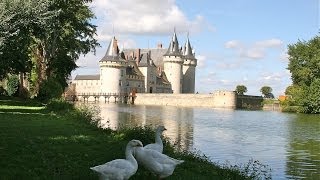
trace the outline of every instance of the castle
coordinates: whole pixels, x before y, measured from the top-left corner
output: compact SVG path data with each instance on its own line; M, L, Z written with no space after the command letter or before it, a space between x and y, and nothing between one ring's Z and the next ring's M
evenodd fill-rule
M176 94L187 93L195 93L195 75L197 62L188 37L184 47L179 47L179 44L176 32L174 32L168 49L163 49L162 44L158 44L158 47L153 49L123 49L120 53L116 39L114 36L111 40L105 55L99 62L100 68L100 75L77 75L74 80L77 94L121 94L133 92L144 93L172 93Z

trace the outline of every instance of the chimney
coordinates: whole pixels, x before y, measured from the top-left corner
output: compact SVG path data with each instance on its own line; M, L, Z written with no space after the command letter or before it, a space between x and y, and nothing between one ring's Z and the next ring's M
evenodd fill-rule
M141 55L139 47L136 51L137 56L136 61L137 64L139 64L140 60L140 55Z

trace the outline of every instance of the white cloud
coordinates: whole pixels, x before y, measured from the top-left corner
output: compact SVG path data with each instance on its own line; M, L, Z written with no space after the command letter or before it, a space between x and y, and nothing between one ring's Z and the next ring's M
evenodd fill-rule
M281 47L283 45L283 41L282 41L278 39L273 38L271 39L265 40L256 42L255 44L257 45L254 45L262 48Z
M176 4L174 0L149 0L145 1L141 0L96 0L92 2L91 6L96 15L99 20L99 25L98 30L99 40L103 39L109 35L106 34L112 34L114 28L114 33L127 34L167 34L172 32L174 27L176 28L177 32L185 32L189 31L194 32L199 32L205 25L212 29L212 27L207 24L201 15L196 15L193 19L189 19Z
M281 40L274 38L265 40L259 41L257 41L251 44L247 45L246 45L238 40L231 40L226 42L224 46L229 49L234 49L238 55L239 56L244 58L253 59L262 59L267 55L266 51L267 52L269 48L282 48L283 44L283 40L282 42Z
M279 60L288 61L289 59L289 54L288 56L287 51L285 51L281 53L279 58L281 59Z
M198 55L196 56L197 60L197 68L199 69L203 69L201 68L205 67L206 61L206 59L207 61L206 56L202 55Z
M231 48L237 49L242 48L242 45L240 41L236 40L232 40L225 43L225 48L228 48L233 49Z
M257 47L252 47L254 48L250 48L243 52L243 51L239 54L243 57L253 59L261 59L265 57L266 53L265 54L265 49Z

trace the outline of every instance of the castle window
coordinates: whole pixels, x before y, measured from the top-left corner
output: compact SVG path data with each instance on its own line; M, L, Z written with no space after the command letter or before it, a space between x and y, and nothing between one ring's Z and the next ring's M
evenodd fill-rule
M119 86L122 86L122 82L123 81L119 80Z
M124 75L124 70L121 70L121 77L125 76Z

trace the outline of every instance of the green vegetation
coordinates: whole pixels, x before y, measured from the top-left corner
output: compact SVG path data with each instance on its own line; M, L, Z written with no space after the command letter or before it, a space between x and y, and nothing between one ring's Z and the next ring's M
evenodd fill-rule
M10 76L8 79L7 86L7 92L9 96L11 96L17 93L19 85L19 80L17 76L16 75L12 75L14 76Z
M154 141L154 132L148 127L140 128L122 129L115 131L108 129L101 129L97 127L99 121L88 107L81 106L76 109L69 103L59 100L51 100L46 107L34 101L7 100L0 100L0 131L1 135L0 154L1 158L0 165L0 170L1 178L6 179L44 179L98 179L97 175L88 168L118 158L124 158L124 150L128 141L132 139L138 139L147 144ZM185 151L181 152L176 151L173 145L167 140L165 140L165 153L175 158L184 159L186 162L178 166L173 175L167 179L257 179L261 178L270 179L270 171L263 165L255 161L251 161L245 165L219 165L211 163L206 157L198 154ZM140 167L138 171L131 179L157 179L152 174Z
M42 100L44 94L51 93L47 99L51 99L51 96L55 96L56 91L48 91L46 81L49 77L61 85L57 87L64 89L67 85L66 81L72 70L77 69L76 61L80 55L85 54L91 51L95 51L95 47L99 45L94 37L96 33L96 26L89 21L95 17L88 5L91 0L18 0L0 0L0 81L6 78L10 75L19 75L20 81L29 80L31 93L21 92L18 95L29 95L33 97L40 95Z
M235 92L236 91L238 95L245 95L243 94L247 92L247 87L243 85L238 85L237 84L236 88Z
M288 46L288 50L289 60L288 69L291 73L293 84L287 88L285 93L290 97L284 104L287 106L297 106L300 108L295 108L297 112L310 113L320 113L320 50L320 37L317 36L308 41L300 41L300 40L296 43Z
M268 86L265 86L261 87L260 91L264 96L266 98L274 98L274 95L272 93L272 88Z

